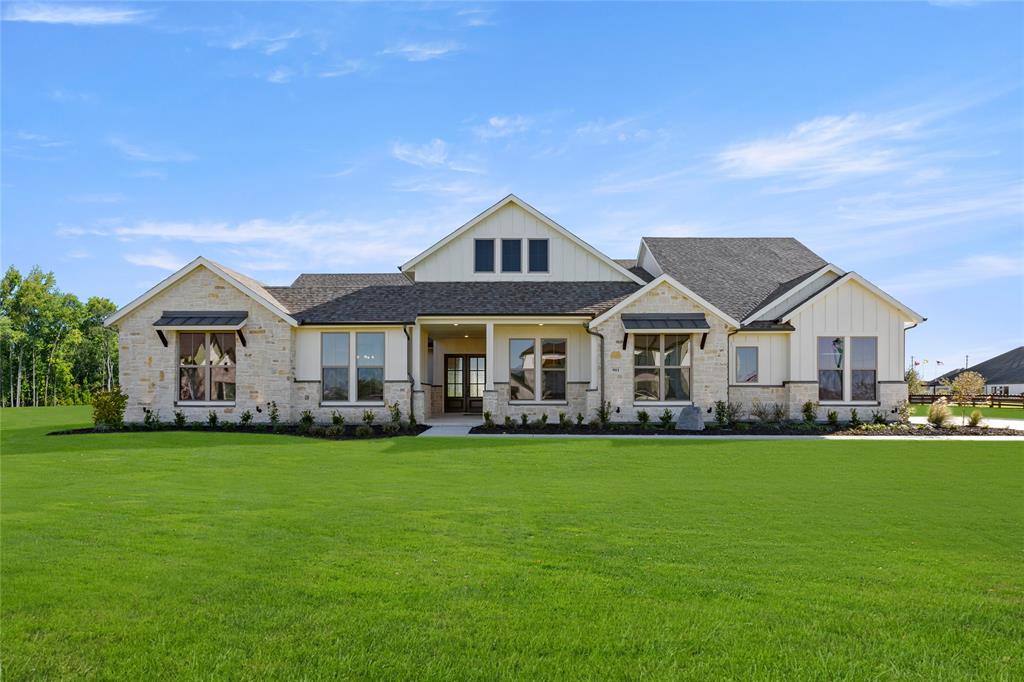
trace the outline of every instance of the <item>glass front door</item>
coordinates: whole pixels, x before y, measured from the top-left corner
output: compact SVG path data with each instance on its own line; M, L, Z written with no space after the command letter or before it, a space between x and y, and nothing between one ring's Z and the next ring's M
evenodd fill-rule
M483 392L486 382L486 361L484 355L445 355L445 363L444 406L445 412L458 413L481 413Z

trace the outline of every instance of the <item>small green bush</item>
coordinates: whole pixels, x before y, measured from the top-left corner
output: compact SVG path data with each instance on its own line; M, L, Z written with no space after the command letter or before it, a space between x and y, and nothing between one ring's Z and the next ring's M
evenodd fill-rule
M564 429L569 427L570 423L565 412L560 411L558 414L558 423L560 428Z
M969 426L973 427L977 427L980 423L982 418L982 414L980 410L974 409L970 414L968 422Z
M872 423L877 424L886 424L886 417L884 412L880 410L873 410L872 413Z
M515 429L515 424L510 415L506 415L504 419L504 427L509 430Z
M546 426L548 422L549 417L548 417L547 413L542 413L539 420L541 426Z
M332 438L337 438L345 435L345 430L343 425L332 424L331 426L327 427L325 431L325 435Z
M97 392L93 397L92 406L92 413L94 425L97 429L121 429L124 425L124 417L128 396L119 390Z
M410 412L408 423L409 429L410 431L416 428L418 423L413 413Z
M271 401L267 403L269 420L271 427L275 429L280 422L280 413L276 401Z
M363 424L368 427L372 427L375 420L375 413L371 410L364 410L362 417Z
M596 408L596 415L601 428L607 428L611 420L611 405L610 401L604 401L599 408Z
M399 433L401 428L400 424L401 420L397 421L389 421L383 424L381 429L384 434L393 435Z
M151 409L147 407L143 407L143 414L144 412L143 422L144 426L150 429L155 429L159 427L159 412Z
M483 414L484 422L484 426L487 428L493 428L494 424L491 411L485 411Z
M827 421L829 425L834 428L838 426L839 422L837 410L829 410L827 413Z
M243 427L248 427L251 423L253 419L253 413L249 410L245 410L240 416L239 424Z
M742 407L738 404L719 400L715 402L714 411L715 422L721 427L734 427L739 420L742 414Z
M647 430L650 425L650 414L645 410L639 410L637 413L637 419L641 429Z
M174 419L173 421L176 428L184 428L187 422L186 416L183 411L178 410L174 412Z
M216 428L218 424L218 414L213 410L208 411L207 423L208 427L212 429Z
M927 417L928 422L937 428L944 428L952 417L951 411L945 398L941 397L930 405Z
M331 414L331 421L333 426L340 427L344 427L346 421L344 416L336 410L333 410Z
M802 406L801 410L804 422L813 423L817 421L818 403L814 401L806 401Z
M849 423L850 427L855 428L859 427L863 422L859 417L857 409L853 408L850 413L850 418Z
M583 423L585 418L583 414L583 413L578 412L576 416L576 425L581 427Z
M661 426L664 430L668 430L672 429L674 425L674 421L673 414L671 410L666 408L659 417L659 422Z
M299 420L299 425L302 431L309 431L313 427L315 420L311 411L307 409L301 412Z
M372 436L374 432L372 428L369 424L364 423L358 426L355 431L355 436L362 438L366 438Z
M896 407L897 420L901 424L908 424L911 416L911 406L908 400L902 400Z
M389 417L390 421L396 424L402 420L402 415L399 402L395 400L395 402L387 406L389 413Z
M772 419L772 409L770 404L764 403L758 400L754 400L751 406L750 411L751 415L759 422L763 424L771 423Z
M524 428L528 426L529 419L527 414L523 413L520 418L521 424Z

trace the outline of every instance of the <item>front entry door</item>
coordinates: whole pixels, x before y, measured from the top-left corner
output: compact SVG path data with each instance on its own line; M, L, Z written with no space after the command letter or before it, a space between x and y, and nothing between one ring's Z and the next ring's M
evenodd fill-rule
M486 363L484 355L445 355L444 411L454 413L482 413L482 396L486 381Z

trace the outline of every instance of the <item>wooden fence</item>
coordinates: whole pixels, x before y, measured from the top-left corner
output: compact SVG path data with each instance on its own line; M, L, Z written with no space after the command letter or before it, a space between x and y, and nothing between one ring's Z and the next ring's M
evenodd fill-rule
M1010 395L1002 395L991 394L987 395L980 395L970 401L971 406L979 407L1009 407L1024 408L1024 394ZM944 397L952 402L952 397L947 394L913 394L908 397L911 404L930 404L939 398Z

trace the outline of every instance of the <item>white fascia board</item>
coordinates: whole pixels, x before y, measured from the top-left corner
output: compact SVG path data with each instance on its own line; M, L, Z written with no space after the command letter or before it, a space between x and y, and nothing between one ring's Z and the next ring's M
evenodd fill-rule
M405 273L413 268L417 264L481 222L509 203L514 204L561 234L629 279L639 284L644 284L642 279L607 256L518 197L513 193L505 197L401 266L399 270Z
M591 321L589 326L593 328L605 321L613 315L626 308L645 294L662 284L667 284L675 288L689 298L730 325L736 328L741 326L740 322L724 312L667 274L663 274L658 277L625 299Z
M174 284L200 266L207 268L262 305L292 326L298 326L297 321L290 316L283 308L253 290L235 278L216 263L204 257L200 256L195 259L105 319L104 326L110 327L120 319L156 295Z
M882 290L872 283L855 272L848 272L835 281L788 312L782 317L782 321L788 321L821 296L829 292L835 286L839 286L849 281L856 282L881 299L904 314L908 318L904 321L916 324L923 322L927 319Z
M826 273L831 272L841 277L847 273L832 263L828 263L812 275L799 285L763 305L745 318L742 322L745 324L758 319L758 316L782 300L793 296L808 287Z

